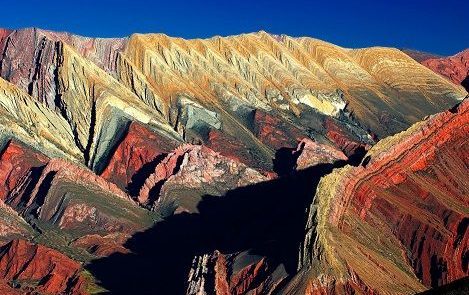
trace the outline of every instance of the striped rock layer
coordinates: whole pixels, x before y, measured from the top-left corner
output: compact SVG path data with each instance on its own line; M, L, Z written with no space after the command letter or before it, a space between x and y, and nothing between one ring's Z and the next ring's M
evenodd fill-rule
M117 256L147 261L135 247L136 239L153 229L168 228L168 220L190 217L209 227L212 238L200 242L196 251L188 245L167 248L182 249L181 257L190 262L174 272L182 276L182 289L189 294L208 293L224 294L309 293L413 293L467 276L467 107L464 72L467 67L464 52L445 60L427 59L421 64L400 50L381 47L349 49L311 38L296 38L262 32L226 37L186 40L159 34L135 34L126 38L91 38L33 28L18 30L0 30L0 245L0 291L7 294L81 294L122 291L93 268L95 261L106 264ZM333 168L355 163L368 151L360 167L347 166L330 174ZM158 287L156 279L138 283L152 290ZM173 231L188 232L194 224L180 224ZM224 210L209 213L211 206ZM158 268L157 274L173 273ZM249 221L241 209L252 215ZM257 253L258 248L273 250ZM131 275L140 275L138 267Z

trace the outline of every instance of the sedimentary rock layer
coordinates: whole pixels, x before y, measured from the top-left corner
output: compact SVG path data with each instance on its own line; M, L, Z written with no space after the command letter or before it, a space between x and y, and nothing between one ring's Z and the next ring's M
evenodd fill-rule
M467 133L467 101L456 107L468 93L438 73L460 84L467 65L464 53L444 61L429 59L426 68L399 50L388 48L345 49L313 38L295 38L261 32L236 36L186 40L159 34L135 34L126 38L91 38L37 29L0 30L0 254L0 292L20 293L87 294L96 279L113 293L122 291L95 273L84 273L82 263L113 261L116 256L149 264L133 241L154 231L165 234L166 240L143 245L155 245L175 255L185 268L164 264L170 261L165 252L149 255L159 258L168 269L162 269L157 261L150 261L158 275L177 274L184 281L176 286L192 294L216 290L216 294L267 294L276 292L381 293L411 293L467 275ZM296 260L298 245L302 240L303 214L315 191L317 196L308 211L308 225L297 270ZM318 178L347 162L353 165L371 147L360 167L344 167L323 179L316 193ZM178 233L192 235L193 248L182 248ZM416 122L443 110L452 109L420 123ZM139 268L134 268L132 276L138 278Z
M406 131L381 141L369 151L359 167L349 166L336 171L321 180L313 203L309 211L309 218L303 252L300 273L289 288L304 288L306 293L325 292L350 293L354 290L360 293L380 292L387 293L409 293L444 284L468 275L467 260L469 248L468 221L468 186L467 180L469 152L466 138L469 131L469 101L466 100L457 107L416 124Z
M467 49L454 55L449 57L427 56L422 56L411 52L410 56L414 58L420 62L425 66L437 73L443 76L457 85L461 85L467 89L468 91L469 87L469 49Z
M15 288L20 290L19 294L26 294L33 289L45 294L87 294L84 283L85 279L80 276L80 264L58 252L40 245L35 245L23 240L14 240L0 249L0 275L3 280L8 282ZM10 290L13 294L16 290Z
M451 107L466 95L464 90L453 85L420 65L398 50L387 48L375 48L351 50L313 39L271 35L264 32L223 38L185 40L160 34L136 35L121 39L94 39L36 29L14 31L3 31L0 41L0 75L61 117L60 125L68 131L60 149L94 170L99 170L112 143L108 139L120 134L126 120L148 124L170 139L205 143L220 153L229 153L248 164L267 168L275 150L284 145L296 146L297 137L308 136L337 146L337 139L329 136L325 121L331 121L343 131L345 138L364 144L373 143L369 135L383 137L401 131L425 116ZM230 153L220 147L219 140L227 141L234 148ZM273 135L268 127L271 123L279 126ZM108 124L105 117L121 118ZM284 139L274 134L283 134Z

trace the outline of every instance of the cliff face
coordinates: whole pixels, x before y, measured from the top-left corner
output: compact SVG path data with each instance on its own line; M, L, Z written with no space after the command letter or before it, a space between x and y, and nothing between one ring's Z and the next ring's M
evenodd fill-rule
M157 135L138 123L131 123L113 149L112 154L108 156L108 163L103 165L104 169L101 173L102 177L116 184L122 189L127 189L133 193L139 189L140 182L145 178L150 171L157 163L159 158L163 157L175 148L179 142Z
M467 132L467 102L460 103L468 92L436 73L461 84L466 66L464 52L446 60L424 57L420 60L435 73L395 48L345 49L320 40L273 35L263 32L220 38L186 40L159 34L135 34L127 38L90 38L38 29L18 30L0 30L0 244L0 293L85 294L90 290L101 290L92 282L97 281L111 292L121 292L129 286L144 293L158 287L170 293L262 294L293 293L410 293L449 282L467 275ZM113 272L121 259L133 267L118 274ZM335 168L357 164L368 150L360 167L347 166L328 175ZM96 271L95 264L104 266L104 272ZM425 117L451 109L421 122Z

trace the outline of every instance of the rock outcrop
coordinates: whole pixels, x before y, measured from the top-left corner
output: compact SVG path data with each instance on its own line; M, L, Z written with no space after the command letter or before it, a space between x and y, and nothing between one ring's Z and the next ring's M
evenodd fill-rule
M261 257L248 251L234 254L225 255L217 251L213 253L194 258L193 265L189 273L189 284L186 293L187 295L204 294L229 295L252 294L272 294L282 281L286 279L288 275L282 265L273 268L266 257Z
M101 173L109 151L116 145L112 138L120 138L128 121L140 122L171 140L207 144L220 153L232 154L246 163L268 171L275 150L284 145L296 146L295 140L306 135L321 141L328 131L325 121L332 120L343 132L342 139L334 138L328 143L336 146L345 140L362 144L371 144L370 134L382 138L402 130L426 116L451 107L466 95L465 91L419 65L402 52L387 48L376 48L349 50L315 39L272 35L262 32L224 38L213 38L205 40L184 40L159 34L133 35L129 38L115 39L94 39L36 29L3 31L0 46L0 76L15 86L26 95L42 103L36 107L53 121L53 127L62 129L50 133L50 142L66 155ZM229 140L235 149L229 153L217 143L217 139Z
M136 194L139 190L144 181L149 175L157 164L160 158L172 151L178 144L176 141L172 141L151 131L136 122L130 124L130 125L110 157L109 161L101 175L104 178L117 185L122 189L126 189L132 194Z
M197 205L203 196L208 195L223 196L228 190L268 180L269 178L263 175L257 171L231 159L225 157L203 146L184 145L179 147L159 162L156 166L153 173L146 179L139 193L138 200L142 205L159 206L166 208L173 207L173 210L193 212L197 212Z
M299 153L296 163L296 169L305 169L309 167L313 167L320 164L329 163L331 164L335 162L340 160L344 161L348 160L347 156L342 152L327 145L317 143L309 139L303 139L299 144L297 148L294 153Z
M0 240L7 242L14 238L30 238L37 236L41 242L59 247L66 247L74 239L79 239L72 248L76 247L85 249L93 255L101 256L105 253L109 254L115 251L124 252L122 246L126 239L114 239L111 243L109 237L119 233L131 234L150 226L153 221L153 217L140 207L123 191L114 184L95 174L90 170L63 159L55 158L51 159L40 152L12 139L5 142L0 154L0 194ZM89 258L80 255L85 260Z
M0 249L0 277L14 288L19 289L21 294L37 291L42 294L87 294L84 285L85 279L80 276L81 265L62 254L56 251L40 245L35 245L23 240L14 240Z
M130 233L134 232L150 224L151 220L144 210L138 207L130 198L115 185L94 174L89 170L76 166L69 162L58 159L52 159L40 170L38 174L25 177L9 195L5 202L25 216L30 216L57 226L61 229L74 230L80 230L86 232L103 232L107 233L116 231Z

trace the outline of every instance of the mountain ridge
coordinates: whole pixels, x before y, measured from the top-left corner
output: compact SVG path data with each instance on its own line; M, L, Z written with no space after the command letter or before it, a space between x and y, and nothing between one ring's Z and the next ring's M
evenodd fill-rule
M4 264L0 265L0 286L21 292L86 294L107 291L118 294L124 290L162 291L192 294L203 292L210 294L332 294L415 293L467 276L468 272L462 265L467 253L467 204L464 200L467 166L466 131L468 98L463 82L444 74L466 69L449 57L420 63L399 49L383 47L347 49L318 39L271 34L264 32L189 40L158 34L136 34L123 38L92 38L34 28L19 30L0 30L0 207L4 217L0 219L0 261L24 261L15 255L14 247L21 248L41 271L34 275L34 268L11 275ZM48 273L63 266L73 264L74 272L59 278L60 286L50 285ZM52 251L58 261L45 261L41 253ZM458 261L454 262L445 249L453 249ZM341 237L351 249L336 242ZM40 258L31 253L40 246ZM134 268L119 269L124 262ZM190 236L194 245L189 244L184 235ZM154 272L160 275L157 279L148 277Z

